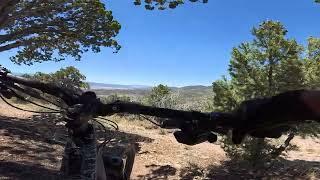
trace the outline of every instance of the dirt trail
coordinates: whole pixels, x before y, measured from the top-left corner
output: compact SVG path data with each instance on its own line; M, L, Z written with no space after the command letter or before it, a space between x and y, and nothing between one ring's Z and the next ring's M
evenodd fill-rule
M204 143L194 146L188 146L177 143L172 134L172 133L158 129L151 129L146 125L142 125L136 122L120 121L120 132L113 132L109 135L131 142L138 143L139 147L132 175L132 179L232 179L263 179L264 176L277 179L291 179L294 177L305 179L319 178L320 166L320 140L308 138L307 139L295 138L294 143L299 147L299 151L291 151L286 158L283 159L281 163L273 166L264 172L258 171L251 171L238 165L236 170L228 168L226 161L227 159L222 149L217 144ZM46 121L39 121L39 119L32 118L35 114L18 111L0 102L0 179L56 179L60 165L63 147L57 144L51 144L48 138L51 136L55 126Z
M139 143L141 148L137 155L135 164L132 176L133 179L145 179L164 178L162 179L171 178L178 178L181 169L189 166L196 165L204 168L210 165L219 165L221 161L226 159L224 151L217 144L204 143L193 146L189 146L177 143L172 133L167 133L162 136L163 132L158 129L148 130L143 127L138 127L134 125L124 125L120 124L120 129L126 129L126 132L128 132L151 138L154 141L150 142L143 142Z

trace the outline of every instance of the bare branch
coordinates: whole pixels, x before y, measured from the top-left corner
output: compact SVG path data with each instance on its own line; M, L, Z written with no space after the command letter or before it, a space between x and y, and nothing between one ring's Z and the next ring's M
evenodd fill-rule
M24 41L16 41L16 42L2 46L0 46L0 52L6 51L12 49L22 46L27 44L27 41L22 42ZM30 43L29 41L28 43Z

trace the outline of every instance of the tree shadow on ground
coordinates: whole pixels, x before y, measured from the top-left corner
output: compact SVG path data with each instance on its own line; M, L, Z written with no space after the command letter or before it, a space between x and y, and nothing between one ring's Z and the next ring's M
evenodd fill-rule
M115 130L106 128L105 130L101 129L97 123L95 128L96 130L97 139L101 142L102 142L105 140L109 141L108 142L107 146L110 147L116 147L120 145L123 147L124 146L133 146L136 152L138 153L141 149L141 143L151 143L155 140L154 139L136 134L120 131Z
M160 179L169 179L170 176L172 176L176 175L177 171L177 169L169 165L157 165L153 164L151 165L147 165L146 168L148 168L150 171L151 172L147 174L142 176L143 175L139 175L138 178L139 179L147 180Z
M1 140L0 149L0 177L9 177L9 179L57 179L65 142L64 140L58 142L52 139L57 130L66 138L67 131L64 125L55 125L62 120L54 116L48 115L35 115L32 117L27 119L0 116L0 136ZM109 130L107 130L106 137L108 139L112 139L110 144L125 143L134 143L145 142L149 143L153 141L153 139L134 134ZM98 137L103 137L105 134L98 130L97 133ZM140 150L138 145L136 149Z
M106 132L98 128L96 128L97 138L100 140L104 140L104 138L111 141L110 142L111 144L114 143L137 143L142 142L147 143L151 143L155 140L154 139L136 134L129 133L125 132L106 129Z
M22 119L10 117L0 116L0 126L2 130L2 135L20 139L21 140L32 140L37 139L37 141L41 141L46 142L46 140L41 132L40 132L44 125L42 121L35 118ZM44 127L50 129L53 127L48 126L55 123L49 123L47 127Z
M180 172L180 178L186 180L199 178L202 179L320 179L320 162L309 161L299 160L287 160L279 157L279 159L264 167L256 168L253 167L244 162L237 162L227 161L218 166L210 166L206 168L201 168L197 165L191 164L187 167L183 168Z
M54 164L58 163L57 155L58 151L57 150L56 144L49 143L48 131L54 127L54 123L49 123L45 126L44 122L35 118L26 119L22 119L9 117L0 116L0 135L2 138L2 142L0 146L1 158L7 154L15 156L16 160L18 155L24 158L29 158L35 160L45 160L50 162Z
M59 179L59 175L58 171L50 169L47 168L39 164L32 164L28 162L16 162L4 161L0 161L0 179L11 179L36 180L41 180L45 179L48 180L55 179Z

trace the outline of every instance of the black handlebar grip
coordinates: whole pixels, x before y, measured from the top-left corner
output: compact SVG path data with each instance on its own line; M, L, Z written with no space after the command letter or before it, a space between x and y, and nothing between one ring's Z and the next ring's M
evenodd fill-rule
M195 145L206 141L206 139L205 138L201 138L199 139L196 137L188 134L181 131L177 131L173 133L175 134L174 135L176 139L179 143L190 145Z
M211 143L213 143L217 141L217 136L214 134L210 132L203 133L193 134L186 133L182 131L178 131L174 132L175 139L180 143L190 145L194 145L202 143L208 141Z

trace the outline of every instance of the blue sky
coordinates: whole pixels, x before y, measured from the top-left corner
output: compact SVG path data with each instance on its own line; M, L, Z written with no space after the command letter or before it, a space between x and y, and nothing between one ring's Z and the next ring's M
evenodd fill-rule
M87 81L123 84L155 85L161 83L173 86L198 85L209 85L215 80L226 74L230 57L231 48L245 41L249 41L253 38L250 33L251 28L266 20L277 20L282 22L289 31L288 36L296 38L301 43L305 44L309 36L320 37L320 5L313 3L313 0L266 0L262 1L252 0L209 0L209 4L192 4L188 3L174 10L158 11L147 11L142 7L133 6L133 0L109 0L105 3L107 8L112 10L114 17L121 23L122 28L117 39L123 48L115 55L110 49L104 48L100 54L88 53L84 55L82 61L78 62L72 60L56 63L51 62L38 64L31 66L23 66L14 65L9 59L10 55L14 54L14 50L0 54L1 64L15 72L26 73L33 73L38 71L51 72L70 65L77 67L87 76Z

